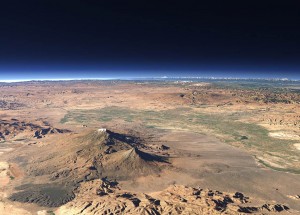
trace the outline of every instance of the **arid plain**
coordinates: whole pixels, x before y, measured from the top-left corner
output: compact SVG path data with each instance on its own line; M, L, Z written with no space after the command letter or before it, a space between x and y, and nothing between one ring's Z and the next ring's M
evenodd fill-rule
M245 213L262 214L299 214L300 204L300 82L278 81L189 81L169 80L167 81L50 81L7 83L0 83L0 214L130 214L241 214Z

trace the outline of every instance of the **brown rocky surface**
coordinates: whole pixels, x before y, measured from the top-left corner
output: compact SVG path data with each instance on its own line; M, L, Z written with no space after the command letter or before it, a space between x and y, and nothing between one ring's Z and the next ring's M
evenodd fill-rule
M173 185L162 191L153 193L135 193L120 189L116 181L110 181L106 178L103 178L84 183L76 190L76 198L54 212L61 215L66 214L72 215L79 214L89 215L92 214L143 214L147 215L156 214L253 214L273 214L282 213L286 214L293 213L288 206L274 203L264 203L260 200L247 197L243 194L238 192L234 193L226 193L218 191L206 189L188 187L180 185Z
M0 121L0 141L5 140L18 139L18 135L20 134L20 139L29 138L27 137L32 137L41 138L46 136L44 135L59 133L65 133L70 132L69 130L65 129L60 129L54 128L50 126L46 123L45 122L37 124L29 122L22 121L13 118L8 120L2 119Z

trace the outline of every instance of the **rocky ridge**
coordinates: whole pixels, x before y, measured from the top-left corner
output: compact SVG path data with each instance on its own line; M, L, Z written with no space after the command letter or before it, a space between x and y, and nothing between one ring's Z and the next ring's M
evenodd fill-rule
M47 124L46 126L45 123L42 125L24 121L20 121L17 119L12 118L14 119L7 120L3 120L5 119L0 120L0 141L6 140L10 140L14 138L18 135L20 134L29 137L41 138L44 137L49 134L60 133L66 133L70 132L69 130L65 129L60 129L54 128Z
M162 191L150 194L129 192L121 189L116 181L111 181L106 178L103 178L80 184L82 185L75 192L76 196L74 200L59 208L55 213L60 215L65 214L71 215L76 214L88 215L93 214L138 214L147 215L170 214L258 214L266 214L291 212L288 206L280 204L264 203L259 203L254 199L247 197L243 194L238 192L234 193L227 193L213 190L189 187L178 185L172 185Z

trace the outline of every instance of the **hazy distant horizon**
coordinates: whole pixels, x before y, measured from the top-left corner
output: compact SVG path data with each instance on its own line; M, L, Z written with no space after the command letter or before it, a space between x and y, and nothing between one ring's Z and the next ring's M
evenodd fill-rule
M187 72L183 73L175 72L174 73L168 72L163 73L153 72L143 72L141 71L139 75L135 72L110 72L112 71L104 72L72 72L56 72L52 71L47 74L45 72L39 73L35 72L27 73L13 72L9 72L6 74L0 73L0 82L12 82L35 81L60 81L83 80L112 80L116 79L123 80L153 79L168 79L172 78L185 79L191 79L195 78L204 79L208 79L212 78L219 79L281 79L296 80L300 80L300 76L294 73L284 74L274 74L252 73L248 73L240 72L240 74L234 73L216 73L218 72L210 73L205 73Z

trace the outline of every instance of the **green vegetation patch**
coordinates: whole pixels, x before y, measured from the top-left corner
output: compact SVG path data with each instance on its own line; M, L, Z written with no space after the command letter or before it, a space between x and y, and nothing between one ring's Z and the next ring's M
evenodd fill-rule
M269 131L261 126L251 123L247 123L239 121L237 115L231 114L227 115L223 114L210 114L197 112L189 108L184 108L160 111L144 110L133 110L133 109L117 107L113 106L100 109L86 110L75 110L68 113L61 121L61 123L65 123L96 124L100 122L106 122L116 120L123 120L127 122L139 122L144 124L148 128L170 128L186 129L194 132L203 133L203 128L211 130L213 135L220 137L226 143L234 145L239 145L248 149L255 155L263 156L264 153L268 153L268 156L278 156L278 154L292 166L295 160L291 158L300 157L300 152L293 150L293 145L295 141L275 139L269 136ZM282 169L281 171L298 172L299 170Z

